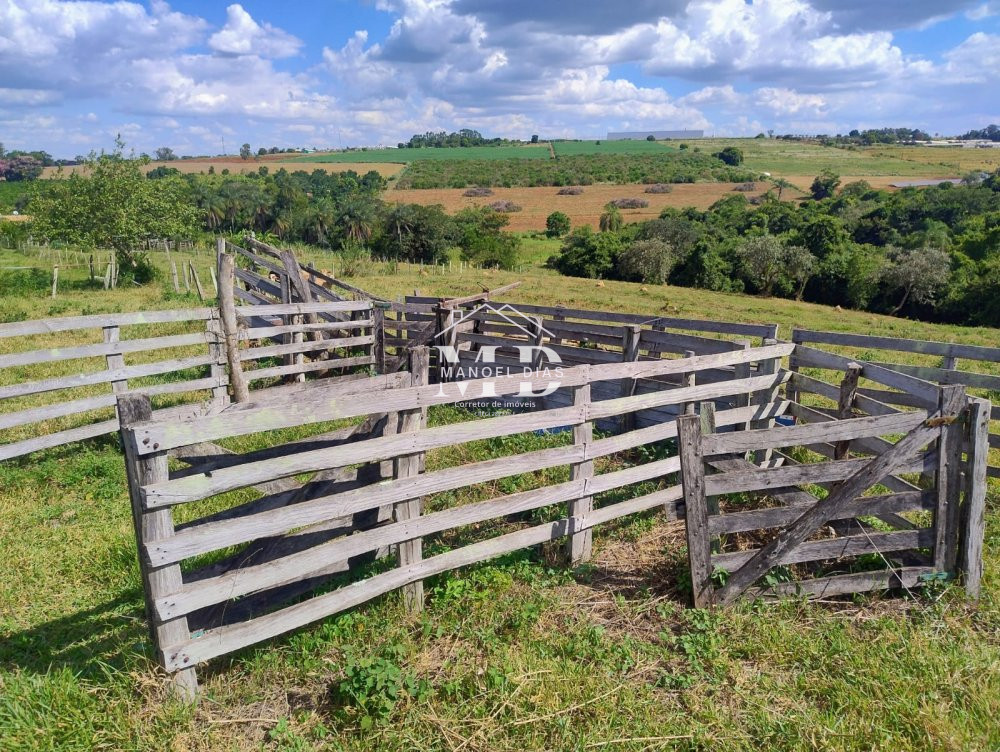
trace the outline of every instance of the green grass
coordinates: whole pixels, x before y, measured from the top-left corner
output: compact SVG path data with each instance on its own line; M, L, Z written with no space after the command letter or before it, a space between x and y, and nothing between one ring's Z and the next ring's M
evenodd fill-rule
M396 593L200 669L205 696L197 710L164 702L162 677L156 670L146 634L122 459L113 437L0 464L0 750L383 750L397 749L710 750L792 749L994 750L1000 746L1000 517L995 486L989 498L983 601L976 610L950 588L911 600L862 597L835 604L742 605L713 614L683 608L683 531L650 514L598 529L593 563L572 573L555 564L551 548L522 553L430 580L425 614L407 618ZM463 294L521 279L524 283L506 298L523 301L670 315L780 323L785 337L792 325L996 345L1000 331L918 323L820 306L695 290L571 279L532 265L518 273L465 271L379 265L351 282L393 298L418 288L426 295ZM44 291L0 298L0 314L20 318L197 305L195 296L175 296L164 281L141 288L89 289L85 271L67 269L65 290L53 301ZM443 449L427 457L431 468L558 444L566 437L527 435ZM563 479L566 468L555 468L543 479L528 473L500 489L480 488L427 500L433 508ZM541 261L559 244L536 236L525 240L525 260ZM0 250L0 266L26 261L24 255ZM431 412L435 425L458 419L451 409ZM330 255L314 250L301 255L327 267ZM210 255L188 255L202 272ZM3 352L25 346L0 339Z
M557 157L568 156L600 154L660 154L665 151L676 150L678 142L673 142L637 140L622 140L614 141L599 140L595 141L554 141L553 146Z
M811 143L773 139L703 139L689 142L709 154L733 145L744 152L744 166L753 170L770 172L774 175L813 176L826 168L842 175L861 176L959 176L952 166L914 161L904 158L906 149L888 150L884 147L847 149Z
M425 160L465 160L550 159L550 153L546 143L528 146L497 146L424 148L406 149L376 149L356 150L326 154L311 154L279 161L283 164L299 162L349 162L380 162L403 163Z

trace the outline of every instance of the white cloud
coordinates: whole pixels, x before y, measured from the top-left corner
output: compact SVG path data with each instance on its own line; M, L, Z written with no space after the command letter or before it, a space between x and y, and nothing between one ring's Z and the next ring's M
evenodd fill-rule
M227 21L224 27L210 37L208 41L209 47L220 54L229 55L256 55L269 58L282 58L297 55L302 46L302 40L268 23L258 24L240 4L233 4L227 7Z

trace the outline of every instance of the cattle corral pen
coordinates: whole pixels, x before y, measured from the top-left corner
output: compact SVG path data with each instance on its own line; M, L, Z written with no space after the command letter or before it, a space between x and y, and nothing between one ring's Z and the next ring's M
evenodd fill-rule
M973 597L979 586L991 405L955 384L940 385L898 367L845 358L804 344L807 335L779 343L775 327L512 304L526 325L513 327L495 290L448 301L417 296L390 302L299 263L291 255L248 237L243 248L219 242L219 307L182 311L59 319L1 325L0 335L30 337L46 332L98 326L106 338L102 344L4 355L0 368L85 357L106 359L104 370L75 377L13 384L0 398L108 384L111 392L6 414L7 425L26 425L54 414L71 415L83 406L117 406L116 418L0 446L5 458L121 428L149 623L161 661L181 696L194 696L196 665L284 633L401 588L409 611L422 608L422 580L439 573L538 544L563 541L569 566L588 561L594 527L650 509L685 523L694 605L724 605L741 596L824 595L918 586L958 576ZM427 411L487 397L546 391L553 378L535 361L526 370L516 353L525 346L549 349L562 364L557 388L510 411L469 413L462 422L428 426ZM428 469L427 452L475 441L557 431L553 446ZM568 467L570 480L449 507L455 491L556 467ZM451 347L466 368L490 352L512 375L456 381L442 350ZM160 337L121 338L120 328L156 320L186 323L196 331ZM205 347L202 355L129 366L124 356L171 347ZM424 554L423 541L460 529L468 541ZM137 385L131 380L180 369L201 371L180 381ZM154 410L150 397L166 393L211 397ZM779 568L795 576L768 584L761 577ZM803 367L835 374L828 382L800 372ZM594 461L615 459L610 470Z

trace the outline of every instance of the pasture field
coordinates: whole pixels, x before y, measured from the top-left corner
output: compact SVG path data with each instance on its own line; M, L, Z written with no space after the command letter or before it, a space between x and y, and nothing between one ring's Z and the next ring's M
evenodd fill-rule
M298 157L287 158L282 161L293 162L305 161L326 163L349 162L368 162L379 163L386 162L405 163L427 160L497 160L520 159L551 159L548 143L535 145L508 146L441 147L413 148L399 149L395 148L358 150L305 155Z
M992 750L1000 746L1000 518L995 487L989 501L983 600L977 610L948 587L910 598L863 596L845 602L746 604L714 613L683 608L683 528L649 513L596 532L594 561L573 573L562 569L547 550L510 556L428 581L427 609L420 617L405 617L397 593L213 664L201 672L205 694L197 709L164 702L163 682L152 662L147 641L122 459L113 436L0 464L0 750L390 750L705 750L798 749ZM927 324L807 304L697 290L567 278L534 266L518 273L376 264L351 282L390 297L412 292L452 296L523 279L510 300L669 315L780 323L783 337L792 325L996 345L1000 331ZM168 292L166 282L109 291L88 288L85 271L66 268L59 298L7 288L0 297L0 320L199 305L195 296ZM493 457L516 439L527 452L552 439L526 436L452 447L430 454L427 466ZM538 262L559 246L557 240L527 239L525 253ZM300 254L323 268L336 265L329 254L314 250ZM25 255L0 250L0 267L25 264ZM432 424L460 419L452 410L431 410ZM504 494L532 486L531 475L512 479ZM201 272L211 255L173 256L193 260ZM0 339L0 353L27 345Z
M519 232L544 231L547 216L554 211L561 211L569 216L574 227L589 224L596 229L605 206L609 201L619 198L640 198L649 202L649 206L641 209L623 209L621 213L626 222L638 222L656 218L664 207L693 207L705 209L718 200L734 193L735 183L673 183L671 193L659 194L644 194L645 186L636 184L616 185L597 184L585 186L581 195L558 195L558 187L495 188L493 197L464 197L464 189L392 189L383 194L387 201L428 205L441 204L449 214L470 206L483 206L498 200L510 200L522 207L522 211L509 213L510 222L508 229ZM743 194L747 196L759 195L772 187L770 183L757 181L755 191ZM792 192L786 195L792 197L797 194Z
M872 176L895 176L913 178L960 177L975 167L985 168L998 163L1000 155L992 150L934 147L861 147L852 149L823 146L819 144L775 139L702 139L690 143L708 153L714 153L725 147L734 146L742 150L745 158L744 166L757 171L766 171L777 177L809 175L814 176L823 169L829 169L839 174L868 178Z

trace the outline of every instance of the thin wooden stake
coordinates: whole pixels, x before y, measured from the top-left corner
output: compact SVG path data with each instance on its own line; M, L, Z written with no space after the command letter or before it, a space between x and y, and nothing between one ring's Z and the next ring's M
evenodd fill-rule
M592 511L593 505L593 496L585 495L570 502L568 506L569 527L570 529L567 554L570 567L575 567L590 560L592 553L592 529L588 526L581 530L578 529ZM593 422L587 420L573 427L573 442L575 446L583 447L586 455L586 449L593 441ZM572 465L570 471L570 480L583 480L585 490L594 475L594 460L585 460ZM591 401L591 389L589 381L589 365L582 365L588 375L585 383L573 388L573 405L586 410Z
M51 297L54 298L57 296L58 278L59 269L58 265L54 266L53 267L52 283L51 292Z
M219 305L231 386L233 390L233 401L238 402L249 402L249 391L242 367L239 350L239 335L235 307L234 291L235 281L235 260L231 254L223 254L220 259Z

